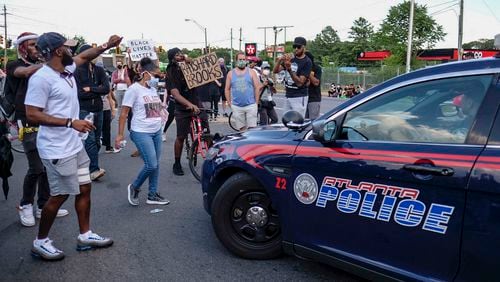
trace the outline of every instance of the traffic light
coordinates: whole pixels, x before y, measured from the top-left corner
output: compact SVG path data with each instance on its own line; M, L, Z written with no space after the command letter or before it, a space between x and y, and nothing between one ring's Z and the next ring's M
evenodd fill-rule
M6 48L11 48L12 44L12 39L7 39Z
M0 37L0 44L4 44L4 38L1 34Z
M116 46L116 54L121 54L121 51L120 46Z

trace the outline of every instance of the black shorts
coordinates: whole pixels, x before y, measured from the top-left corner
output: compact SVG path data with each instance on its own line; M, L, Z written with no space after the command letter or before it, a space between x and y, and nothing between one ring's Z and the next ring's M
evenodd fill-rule
M190 127L191 117L192 116L191 112L181 111L177 111L176 109L175 113L175 117L177 132L177 137L187 137L190 131Z

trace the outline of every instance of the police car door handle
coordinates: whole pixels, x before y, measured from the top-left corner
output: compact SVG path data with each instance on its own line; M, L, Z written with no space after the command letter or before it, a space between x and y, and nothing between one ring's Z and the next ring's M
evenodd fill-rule
M423 165L410 164L406 164L403 168L410 171L425 174L430 174L444 176L451 176L454 174L454 170L452 168L446 167L427 166Z

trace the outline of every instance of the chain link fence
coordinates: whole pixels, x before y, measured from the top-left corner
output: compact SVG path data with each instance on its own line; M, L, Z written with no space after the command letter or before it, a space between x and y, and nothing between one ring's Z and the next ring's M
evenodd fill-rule
M345 72L342 68L330 67L324 67L322 75L322 90L327 91L330 87L331 83L344 86L349 84L360 85L364 89L368 89L380 83L404 73L405 73L405 66L381 66L379 67L360 68L355 72Z

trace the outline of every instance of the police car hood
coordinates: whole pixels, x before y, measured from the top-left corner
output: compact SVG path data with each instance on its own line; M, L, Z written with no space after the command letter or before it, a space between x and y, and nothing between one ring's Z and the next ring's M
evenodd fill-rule
M262 126L255 128L253 128L247 131L242 133L238 133L230 134L224 137L219 141L232 140L253 140L257 139L260 142L265 142L266 139L270 140L283 139L290 139L297 135L296 133L281 124L276 124L274 125Z

